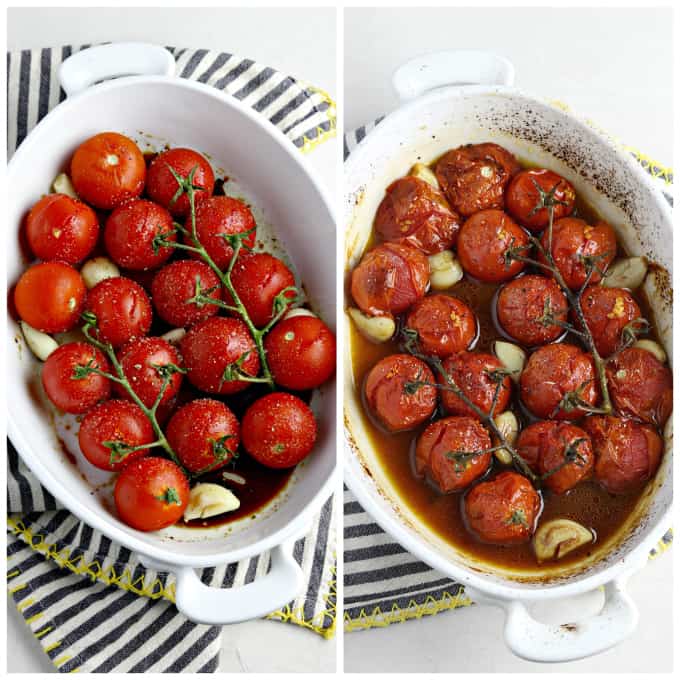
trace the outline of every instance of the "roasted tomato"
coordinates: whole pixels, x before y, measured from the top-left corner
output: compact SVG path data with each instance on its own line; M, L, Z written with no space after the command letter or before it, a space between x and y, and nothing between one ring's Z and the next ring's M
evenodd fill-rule
M641 311L631 294L625 289L594 285L588 287L581 296L581 306L586 323L589 329L598 352L603 357L608 357L621 347L626 338L623 337L625 327L634 328L636 320L641 320Z
M443 367L451 380L467 397L474 404L485 413L490 413L494 402L494 398L497 392L494 414L502 413L508 404L511 394L511 378L503 371L503 364L495 356L485 353L463 351L448 357L443 363ZM443 377L439 377L442 404L448 413L459 415L477 416L476 412L451 390L446 388L450 385L444 381Z
M663 450L663 442L660 436L652 427L630 420L613 416L598 416L587 417L582 425L592 439L595 456L595 478L609 492L615 494L624 494L638 489L655 474L659 466Z
M351 290L352 296L357 305L364 313L374 316L382 316L392 314L400 314L425 295L429 281L429 263L427 257L420 251L410 246L394 243L385 243L374 248L364 254L361 261L354 270L351 277Z
M87 291L80 273L69 265L57 262L35 264L22 274L14 290L14 302L19 317L30 326L45 333L54 333L68 331L77 324L85 301Z
M26 218L26 236L32 252L40 259L47 261L57 260L70 264L75 264L85 259L96 245L99 232L99 224L96 214L89 206L64 194L51 194L41 198L33 207Z
M75 190L79 197L88 203L102 210L111 210L128 199L138 197L144 189L146 173L146 166L142 152L132 140L116 132L106 132L93 136L78 147L71 161L71 178Z
M534 232L540 232L549 225L549 212L547 208L542 207L541 192L548 193L553 192L553 199L557 201L553 211L555 220L568 216L573 212L576 195L573 186L566 180L556 173L546 169L521 170L515 175L509 184L505 193L505 205L507 210L513 218L523 226Z
M491 447L489 435L479 420L469 417L447 417L431 423L418 438L415 453L415 465L417 474L428 478L441 492L446 493L462 490L487 472L491 461L492 453L487 450Z
M624 350L609 361L606 368L609 390L615 407L622 415L634 417L663 428L671 413L673 406L672 374L668 366L664 365L651 353L643 349L633 347Z
M434 377L429 367L422 360L407 354L395 354L387 357L376 363L367 376L364 386L364 394L366 402L371 412L388 431L396 431L412 429L428 419L435 410L437 399L437 389L434 385ZM420 386L420 382L428 383Z
M568 303L566 297L557 283L552 279L536 275L524 275L508 283L502 287L497 299L496 313L499 324L510 337L524 345L535 346L554 341L565 332L564 326L568 319Z
M78 435L80 449L87 460L98 468L110 471L119 471L130 462L147 454L152 450L146 446L155 441L155 435L150 421L139 406L129 401L112 399L99 404L87 413L82 420Z
M169 210L173 216L182 217L187 216L190 212L190 206L187 194L183 193L176 198L180 186L172 171L181 178L186 179L194 168L193 183L195 190L194 198L196 207L203 200L211 196L214 190L215 178L210 164L204 156L190 149L180 148L173 148L158 154L151 163L148 170L146 192L152 200Z
M525 231L520 227L507 215L499 210L484 210L475 214L464 223L458 238L457 252L461 265L466 273L482 282L497 283L511 279L524 269L525 263L516 259L511 259L509 253L513 248L519 255L529 256L529 238Z
M527 462L532 469L543 477L547 488L557 494L564 494L582 481L589 478L592 473L594 457L589 435L579 427L568 423L553 421L542 421L530 425L521 432L517 441L517 451Z
M169 460L157 457L144 457L125 466L117 478L114 490L114 499L119 517L126 524L140 531L155 531L176 523L182 516L189 500L190 490L188 480L177 465Z
M237 454L240 438L240 428L237 418L228 407L221 402L211 399L199 399L190 402L179 408L172 416L167 425L166 434L169 444L176 453L186 469L193 473L203 473L223 467L231 461Z
M502 209L504 205L504 191L510 179L521 169L513 155L503 148L493 143L468 144L449 151L440 158L435 167L435 173L443 191L453 208L466 217L481 210L492 209Z
M88 292L86 310L94 314L97 321L96 329L92 332L100 341L109 343L115 348L120 347L132 339L145 336L150 330L152 319L152 309L150 300L142 287L130 279L123 277L112 277L101 281Z
M451 210L442 193L419 178L408 176L397 180L389 186L376 214L374 227L378 235L385 241L402 242L417 248L428 254L434 254L450 248L454 245L460 226L460 218Z
M537 417L547 419L575 420L581 418L589 406L594 406L599 396L594 363L592 357L573 345L564 343L546 345L534 351L520 377L520 395L525 406Z
M232 394L246 389L250 384L246 381L237 379L243 374L256 377L260 370L260 362L255 344L245 324L240 319L219 317L212 317L191 327L180 343L180 349L186 365L188 379L194 386L203 391L218 394Z
M50 401L62 411L77 414L84 413L100 401L108 398L111 390L111 382L107 377L84 370L88 367L107 373L111 373L111 366L102 352L85 342L75 342L63 344L50 354L42 367L42 385Z
M169 246L159 246L156 239L162 236L163 240L175 242L177 238L174 228L172 217L166 209L157 204L147 200L129 201L115 209L107 219L104 230L104 238L106 249L112 260L121 267L132 270L141 271L158 267L170 258L174 249Z
M205 263L192 260L178 260L165 266L156 273L151 285L152 299L158 315L169 324L178 327L189 326L217 314L220 308L216 305L202 302L189 302L200 292L207 297L219 301L223 298L220 280L214 271Z
M468 527L482 542L496 544L517 544L527 542L533 534L538 516L541 509L541 498L526 477L515 472L507 471L501 473L490 480L475 485L466 495L464 501L464 513Z
M434 294L425 297L415 303L409 312L405 322L406 328L417 332L420 347L424 353L437 356L443 358L455 352L466 350L475 340L477 332L477 323L474 313L467 304L455 297L443 294Z
M593 227L580 218L566 217L555 222L553 226L552 245L552 257L567 286L573 290L581 288L587 280L593 284L598 283L602 277L600 272L604 272L615 257L617 248L615 233L609 224L599 220ZM541 243L546 252L549 250L549 235L546 229L541 238ZM539 261L545 263L545 258L539 253ZM591 268L592 272L588 280L588 272Z

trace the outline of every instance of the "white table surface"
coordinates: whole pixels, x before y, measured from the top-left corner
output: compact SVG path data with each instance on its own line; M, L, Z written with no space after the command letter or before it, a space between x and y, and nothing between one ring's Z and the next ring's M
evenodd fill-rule
M140 40L171 46L199 47L217 49L248 57L306 80L336 96L335 41L335 9L318 10L168 9L157 10L87 9L41 9L10 9L8 17L8 49L93 43L99 41ZM223 632L220 671L283 672L307 671L327 672L336 669L336 644L316 634L293 625L267 621L252 621L225 628ZM8 672L55 672L54 668L10 602L7 617L7 649L12 650L8 660ZM307 157L309 161L333 196L336 188L336 140L328 140Z
M491 49L509 58L516 66L516 85L526 91L567 102L572 108L664 164L672 164L672 72L671 23L668 11L645 10L473 9L390 10L355 9L345 12L344 77L345 125L352 129L393 109L398 104L390 85L391 72L406 60L426 52L454 48ZM600 656L578 662L546 666L522 661L508 652L502 641L502 613L495 608L477 607L450 612L385 628L347 634L344 641L346 671L457 672L660 672L672 670L672 556L668 552L631 580L630 591L641 609L640 625L631 640Z

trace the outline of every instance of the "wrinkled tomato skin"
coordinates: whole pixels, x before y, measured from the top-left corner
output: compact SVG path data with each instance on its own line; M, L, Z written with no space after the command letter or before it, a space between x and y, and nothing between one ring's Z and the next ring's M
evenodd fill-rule
M276 392L260 398L247 409L242 421L242 434L243 446L250 455L263 465L276 469L283 469L295 466L312 452L317 436L317 425L313 412L307 404L292 394L281 392Z
M137 271L142 271L159 267L171 257L174 248L167 246L154 248L154 239L162 234L164 240L173 242L177 240L171 215L166 209L150 201L141 199L129 201L115 209L106 220L104 231L104 240L107 252L113 261L122 268Z
M185 362L189 382L200 390L210 393L227 395L243 391L249 387L249 382L240 380L222 380L225 368L239 360L243 355L247 355L239 370L254 377L260 372L260 361L255 344L245 324L240 319L220 317L212 317L191 327L180 343L180 350Z
M673 406L672 374L667 365L663 364L651 353L643 349L631 347L612 358L607 364L606 372L609 389L614 406L621 415L633 417L662 428L670 416Z
M592 438L595 457L595 477L601 486L613 494L625 494L637 490L657 472L663 452L663 442L660 436L652 427L627 419L611 416L588 416L582 425Z
M495 356L485 353L465 351L450 355L443 363L443 367L455 385L462 390L469 400L485 413L490 413L497 387L497 383L488 375L491 372L503 369L503 365ZM438 377L438 381L442 385L441 396L442 404L447 412L451 414L477 417L477 413L466 403L452 391L444 388L448 383L444 382L443 377ZM501 381L494 413L499 414L505 410L511 397L512 385L510 377L506 375Z
M101 341L110 344L115 348L119 348L134 338L146 336L150 329L153 315L151 303L145 291L139 284L125 277L112 277L101 281L88 292L86 310L94 314L97 320L97 328L91 332Z
M428 259L422 252L410 246L394 243L383 243L364 254L361 261L351 274L351 294L358 307L366 314L373 316L382 316L402 313L424 296L428 286L430 272Z
M498 322L508 336L521 344L531 347L555 341L564 333L564 325L567 321L569 307L566 297L556 282L552 279L536 275L524 275L513 280L502 287L497 298L496 310ZM544 316L547 310L558 323L552 323Z
M237 418L229 408L221 402L211 399L199 399L190 402L179 408L172 416L167 425L166 434L169 444L178 456L184 467L193 473L218 469L227 465L237 454L240 438L240 428Z
M117 479L114 490L114 499L119 517L125 524L140 531L155 531L175 524L182 516L188 504L190 491L189 482L178 466L171 461L163 458L147 456L133 461L122 470Z
M92 362L92 366L103 372L111 373L111 366L102 352L86 342L75 342L62 345L49 355L42 367L41 379L44 390L51 402L65 413L80 414L87 411L100 401L107 399L111 391L111 383L108 378L91 372L82 379L74 379L74 371L77 366L86 366Z
M68 331L78 323L85 302L87 291L80 273L69 265L60 262L36 263L23 273L14 289L14 303L20 318L32 327L45 333L55 333Z
M512 176L519 172L520 167L513 155L498 145L491 143L475 144L468 144L449 151L440 158L435 167L435 173L443 192L454 210L466 217L481 210L494 209L504 209L504 191Z
M385 241L405 243L416 248L429 255L452 248L455 244L460 225L460 218L451 210L442 193L419 178L409 176L398 179L389 186L376 214L374 229L381 239Z
M405 327L418 333L419 348L426 354L443 358L455 352L463 351L470 347L476 338L477 332L477 322L473 311L467 304L455 297L443 294L431 294L416 302L410 310L406 318Z
M583 219L568 217L555 221L553 226L552 245L552 257L567 286L574 291L580 289L587 280L588 270L582 258L587 257L593 258L595 267L588 281L593 284L598 283L602 278L600 272L604 272L615 257L617 249L616 236L611 226L600 220L594 225L588 225ZM541 238L541 243L546 252L549 250L549 235L546 229ZM537 260L545 264L545 259L540 252Z
M197 281L203 294L215 300L222 300L222 291L220 279L206 263L192 260L179 260L167 264L156 273L151 284L151 292L153 303L159 316L170 325L177 327L187 327L218 314L219 309L218 305L189 302L196 294Z
M593 407L599 396L593 359L577 347L566 343L546 345L535 350L531 355L520 377L520 396L525 406L536 417L545 419L576 420L583 416L584 411L580 408L569 410L558 408L563 397L568 393L578 391L582 400Z
M487 283L499 283L511 279L525 268L525 263L518 260L506 261L506 252L511 248L520 248L529 244L529 238L525 231L507 215L499 210L484 210L475 214L466 220L459 234L457 249L459 260L465 272L474 278ZM529 249L521 251L523 255L529 256Z
M364 386L364 397L371 413L388 431L393 432L411 429L429 419L435 409L437 401L437 389L433 386L434 376L427 364L413 356L406 354L395 354L384 358L375 365L368 374ZM420 386L412 395L405 390L405 384L414 381L423 381L431 384Z
M93 206L102 210L111 210L129 199L138 197L144 189L146 174L146 167L143 155L135 143L123 135L112 132L104 132L92 137L79 146L71 160L71 178L75 191L82 200Z
M194 194L195 205L199 206L200 202L211 196L214 190L215 178L212 168L206 158L193 150L184 148L173 148L158 154L149 165L146 187L148 196L155 202L167 209L174 217L187 217L191 211L188 196L184 192L175 202L173 199L177 192L179 185L172 173L170 167L181 177L186 179L192 170L196 168L193 178L193 185L197 188Z
M471 488L464 498L464 513L467 525L480 541L493 544L506 545L520 544L528 542L533 534L538 516L541 509L541 498L526 477L508 470L499 474L490 480L481 482Z
M544 485L556 494L563 494L591 476L593 469L594 457L590 437L584 430L569 423L553 421L542 421L532 424L522 430L517 441L517 450L534 472L544 476ZM582 458L577 461L565 463L565 451L570 445Z
M594 285L587 288L581 296L581 306L585 320L599 354L604 358L608 357L621 347L623 330L625 326L642 316L640 308L630 293L624 289Z
M574 188L566 179L548 169L523 170L516 174L510 182L505 193L505 205L508 212L518 223L533 232L540 232L548 226L549 220L549 212L547 208L535 209L541 203L540 194L536 184L546 193L556 189L553 195L557 202L553 209L555 220L568 216L573 212L576 195Z
M112 399L99 404L87 413L82 420L78 435L80 449L87 460L96 467L110 471L119 471L134 460L150 453L150 448L129 452L121 459L112 461L112 450L104 446L104 442L116 441L131 447L141 446L155 442L155 435L151 423L139 406L128 401Z
M307 390L317 388L331 378L335 371L336 361L336 342L333 334L325 323L316 317L308 316L297 316L281 320L265 337L264 344L271 373L277 385L290 390Z
M416 474L427 477L443 494L462 490L487 472L490 466L492 454L488 452L477 455L466 461L457 463L446 456L451 452L473 452L484 451L492 446L486 430L477 419L469 417L447 417L431 423L418 438L415 453Z
M73 265L85 259L96 245L99 233L99 224L96 214L89 206L64 194L50 194L42 198L33 206L26 219L26 235L31 251L42 261L60 261Z

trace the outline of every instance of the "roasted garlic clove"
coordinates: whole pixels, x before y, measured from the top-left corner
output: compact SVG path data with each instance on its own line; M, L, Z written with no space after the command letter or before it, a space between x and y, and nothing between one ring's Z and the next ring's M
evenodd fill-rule
M560 559L574 550L593 541L594 537L592 531L578 523L567 519L557 518L540 525L533 538L533 546L535 554L539 562L555 559Z
M412 176L416 177L421 180L426 182L436 189L440 190L440 186L435 174L429 167L421 163L416 163L411 169L409 173Z
M527 356L525 351L519 346L509 342L498 340L493 343L493 351L496 356L501 362L507 370L512 371L510 376L516 383L518 380L527 360Z
M304 308L300 307L289 310L283 317L282 320L293 318L300 316L317 317L311 310Z
M662 363L666 363L667 359L667 354L661 345L654 341L647 339L642 339L634 343L633 347L645 350L652 354Z
M186 330L183 328L176 328L166 332L160 337L169 343L173 345L177 345L183 338L186 334Z
M187 521L202 518L208 518L238 509L240 506L240 500L228 489L219 485L210 483L200 483L191 489L190 494L189 501L184 513L184 520Z
M464 274L461 264L450 250L446 250L428 257L430 269L430 283L432 288L436 290L445 290L452 287L462 279Z
M386 342L392 338L396 329L396 325L394 319L388 316L368 316L356 308L349 308L348 312L360 333L370 341L378 343Z
M64 194L74 199L79 199L79 198L68 175L64 173L60 173L53 182L52 187L52 192L60 194Z
M101 256L86 261L80 272L85 284L88 289L92 289L100 282L106 279L120 276L120 272L116 264L106 257Z
M511 411L506 411L494 417L494 421L499 430L509 444L514 445L517 439L519 430L519 424L515 414ZM494 454L500 463L508 465L512 463L513 459L511 454L506 448L494 451ZM501 442L495 442L496 446Z
M603 286L614 288L624 288L633 290L641 286L646 276L648 269L647 260L643 257L630 257L620 259L613 263L608 269L602 281Z
M33 354L41 361L45 361L51 353L60 346L53 337L32 327L25 322L21 320L20 325L27 345Z

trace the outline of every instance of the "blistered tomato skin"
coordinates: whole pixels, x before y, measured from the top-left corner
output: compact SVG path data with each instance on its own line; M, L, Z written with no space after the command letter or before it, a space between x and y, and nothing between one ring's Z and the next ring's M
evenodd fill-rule
M459 351L466 350L475 340L477 333L477 324L475 316L472 310L467 304L455 297L443 294L432 294L421 299L412 306L406 318L405 327L418 333L419 348L424 353L442 358Z
M452 248L455 244L461 222L459 217L451 210L442 193L421 179L409 176L398 179L389 186L376 214L375 223L375 230L384 241L402 242L417 248L430 255Z
M478 212L466 220L459 234L457 249L459 260L465 272L474 278L487 283L499 283L511 279L525 268L524 262L510 258L508 254L511 249L516 249L520 255L529 256L529 238L526 232L501 210L490 209Z
M520 544L529 541L534 531L538 515L541 509L540 497L527 478L515 472L508 471L502 473L487 481L480 482L467 493L464 500L464 512L468 527L482 542L504 545Z
M461 490L486 473L491 462L492 453L488 452L482 453L491 447L489 435L478 419L468 417L449 417L432 422L417 439L415 458L416 471L418 475L427 477L443 494ZM463 454L460 460L454 460L450 456L458 451ZM464 453L474 453L478 455L465 456Z
M382 316L402 313L424 296L428 286L430 273L428 259L422 252L410 246L394 243L384 243L365 253L357 267L353 270L351 278L351 294L358 307L366 314L373 316Z
M434 412L437 400L437 389L433 386L434 376L427 364L413 356L405 354L395 354L382 359L370 371L365 381L364 392L366 403L374 417L389 431L393 432L411 429L426 421ZM407 384L421 381L429 384L407 388Z
M643 349L631 347L614 356L607 364L606 373L610 394L616 410L622 415L636 418L662 428L670 416L673 406L672 374L667 365L663 364L651 353Z
M584 419L583 428L591 435L595 457L595 478L609 492L615 494L626 494L638 489L656 473L663 453L663 440L652 427L631 420L612 416L592 416Z

